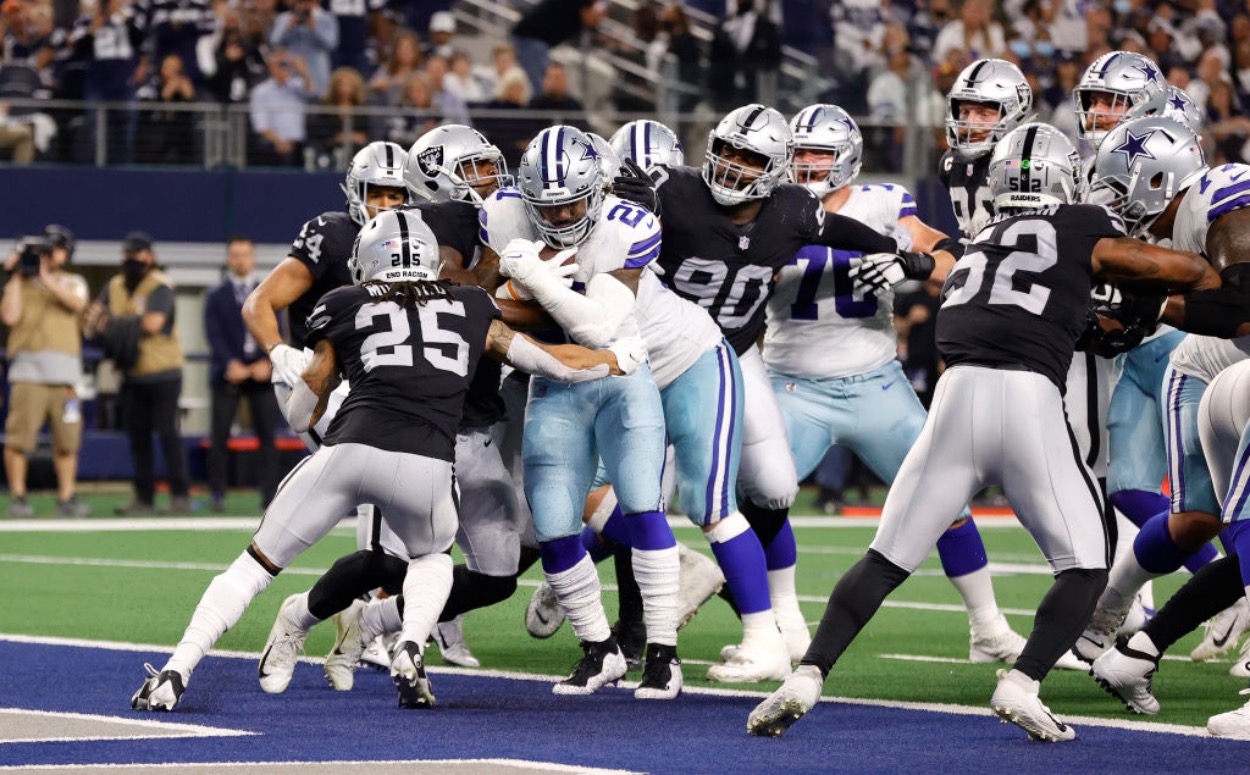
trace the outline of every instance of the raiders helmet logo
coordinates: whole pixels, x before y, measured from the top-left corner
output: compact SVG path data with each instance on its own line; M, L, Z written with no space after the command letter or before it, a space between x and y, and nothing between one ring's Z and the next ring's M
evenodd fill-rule
M444 149L442 145L430 147L417 155L417 163L420 170L426 175L430 177L434 177L438 175L444 163Z

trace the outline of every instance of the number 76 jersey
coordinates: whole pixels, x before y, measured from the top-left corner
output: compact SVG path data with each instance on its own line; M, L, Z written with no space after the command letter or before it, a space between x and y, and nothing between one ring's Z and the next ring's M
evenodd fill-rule
M811 244L800 249L780 271L775 290L768 302L763 357L770 371L807 379L839 378L871 371L895 359L897 345L892 317L893 291L878 295L855 293L849 274L850 260L863 254ZM917 214L914 198L904 187L893 185L852 185L850 195L837 214L853 218L888 237L897 234L902 244L911 239L899 225L900 219Z

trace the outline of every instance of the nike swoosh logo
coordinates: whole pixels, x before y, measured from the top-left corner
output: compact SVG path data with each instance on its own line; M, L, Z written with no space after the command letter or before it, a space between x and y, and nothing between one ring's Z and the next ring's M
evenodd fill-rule
M1235 625L1235 621L1230 624L1228 630L1225 631L1222 636L1213 637L1213 644L1218 648L1223 648L1227 642Z
M1095 646L1099 648L1105 648L1104 643L1084 635L1080 638L1089 642Z
M1159 362L1170 354L1171 353L1165 353L1155 357L1155 362L1157 363Z
M1245 175L1245 171L1240 171L1237 175L1233 176L1230 175L1229 178L1230 181L1235 182Z
M270 653L272 646L270 646L262 656L258 669L259 677L262 679L269 676L269 673L265 670L264 666Z
M882 386L882 391L885 391L891 388L895 383L895 381L892 381L887 383Z
M1048 712L1046 715L1058 728L1062 732L1066 732L1067 728L1065 724L1058 720L1058 719Z
M535 609L535 616L541 623L546 624L550 621L541 611L541 609Z

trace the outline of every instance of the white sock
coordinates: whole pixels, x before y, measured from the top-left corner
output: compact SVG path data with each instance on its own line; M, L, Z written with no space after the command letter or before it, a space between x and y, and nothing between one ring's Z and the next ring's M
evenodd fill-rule
M1108 586L1102 598L1107 599L1111 593L1118 594L1118 600L1132 599L1145 583L1162 575L1147 571L1139 563L1134 552L1128 552L1115 562L1110 572Z
M305 631L309 630L321 620L312 614L309 609L309 593L305 592L297 597L284 612L289 622Z
M647 642L675 647L677 643L678 598L680 561L677 547L673 546L665 549L649 550L633 548L632 555L634 574L642 596L647 633Z
M205 591L175 651L164 667L179 673L186 679L221 636L238 622L252 600L270 584L274 577L245 551L222 573L214 578Z
M776 645L779 635L774 615L771 609L749 614L742 614L743 637L742 642L743 648L748 647L758 641L762 641L771 646Z
M403 584L404 606L401 640L415 643L422 652L450 594L453 578L453 562L449 554L439 553L420 557L410 560Z
M956 577L948 577L949 581L959 593L968 612L970 624L974 628L987 626L997 621L1001 615L998 608L988 565L975 571Z
M564 571L554 574L545 574L575 634L581 641L602 642L610 637L610 629L602 602L600 583L594 564L588 555L583 555L575 565ZM635 574L639 573L635 564Z
M1156 657L1160 656L1160 651L1148 635L1143 631L1138 631L1127 641L1127 646L1138 651L1146 653Z
M797 598L796 585L796 564L784 568L768 571L768 579L771 605L777 620L796 625L801 622L806 626Z
M373 600L361 610L359 622L363 637L366 643L370 643L379 636L399 631L403 625L403 621L399 611L398 602L400 598L396 596L390 596L386 598Z

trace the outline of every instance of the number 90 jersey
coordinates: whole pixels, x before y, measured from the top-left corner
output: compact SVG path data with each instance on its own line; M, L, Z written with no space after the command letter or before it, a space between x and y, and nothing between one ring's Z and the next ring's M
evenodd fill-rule
M868 372L895 359L897 346L893 322L893 291L880 295L856 293L848 274L850 259L863 254L811 244L802 248L779 273L775 292L767 304L767 328L762 356L771 371L808 379L838 378ZM894 185L852 185L849 197L837 213L855 219L889 237L900 231L899 220L916 214L915 200L905 188Z
M661 233L658 219L645 208L608 194L603 200L600 218L576 252L577 271L573 276L573 290L584 293L587 282L594 276L622 269L639 269L652 263L660 255ZM540 236L530 221L519 190L513 188L501 188L488 198L479 212L482 242L501 255L511 239L541 240ZM639 335L638 324L631 314L620 325L612 340Z
M1075 343L1086 321L1092 282L1092 252L1098 240L1125 236L1123 223L1105 208L1094 205L1057 205L1022 212L999 214L978 234L952 270L944 286L936 326L938 350L949 366L963 364L1031 371L1046 375L1063 393Z
M432 299L409 311L393 301L380 301L388 286L369 285L338 288L323 297L308 320L308 346L313 347L322 339L330 340L352 389L328 428L324 444L357 443L386 450L454 461L455 438L465 398L483 351L491 322L501 314L488 293L478 287L450 285L451 299Z
M987 154L973 161L966 161L955 151L947 151L940 160L939 177L942 183L948 190L953 210L963 236L966 240L976 236L995 213L988 185L988 168L991 154Z
M1173 230L1173 248L1205 255L1208 232L1220 217L1230 212L1250 207L1250 165L1226 164L1208 170L1188 190L1178 209ZM1250 336L1227 340L1206 336L1189 335L1172 352L1171 363L1180 372L1209 382L1223 369L1250 356Z

